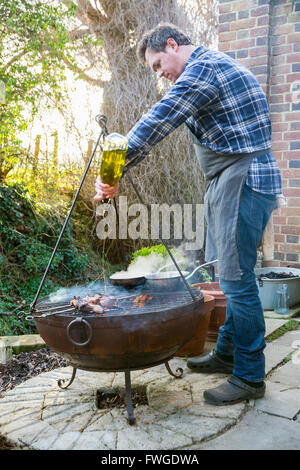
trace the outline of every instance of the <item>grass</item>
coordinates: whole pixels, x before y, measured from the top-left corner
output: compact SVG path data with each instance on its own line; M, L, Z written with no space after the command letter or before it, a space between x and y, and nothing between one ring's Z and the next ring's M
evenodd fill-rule
M282 364L283 365L287 363L291 360L292 360L292 357L294 352L291 352L290 354L283 359Z
M285 334L286 332L300 328L299 327L299 322L296 320L291 319L285 324L275 331L266 337L265 340L267 342L271 342L277 339Z

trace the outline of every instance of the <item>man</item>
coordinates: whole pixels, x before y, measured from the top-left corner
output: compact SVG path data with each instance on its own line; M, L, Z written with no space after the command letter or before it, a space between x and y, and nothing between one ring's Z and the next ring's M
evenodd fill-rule
M205 209L208 226L206 248L206 261L218 258L219 283L227 299L227 311L225 325L220 328L216 349L206 356L188 359L187 366L196 372L221 372L231 374L225 383L216 388L204 392L205 401L217 405L233 404L246 399L263 397L265 390L265 374L264 347L265 322L254 274L257 250L266 224L276 204L276 195L281 193L280 171L271 152L271 127L267 102L261 87L251 72L230 57L220 52L208 50L205 46L195 47L187 36L174 25L161 24L144 35L138 46L138 58L149 66L158 76L167 78L173 84L165 95L133 128L127 135L129 143L127 155L130 160L128 166L132 166L145 157L151 148L180 125L185 123L191 136L202 171L209 183L205 196ZM95 200L115 197L119 186L112 188L104 184L97 178Z

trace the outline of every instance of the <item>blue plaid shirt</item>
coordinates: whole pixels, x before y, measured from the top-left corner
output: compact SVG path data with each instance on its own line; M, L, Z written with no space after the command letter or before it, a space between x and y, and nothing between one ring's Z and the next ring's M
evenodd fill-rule
M202 46L194 50L186 63L182 73L163 98L152 107L149 112L142 117L127 135L129 145L127 153L129 160L128 168L134 165L145 157L154 146L183 123L187 125L190 130L197 138L200 144L218 153L227 155L256 152L266 150L265 154L253 158L248 174L246 183L254 190L265 193L274 194L281 193L281 176L276 160L270 151L272 143L271 138L271 126L267 101L260 85L252 73L236 61L223 53L209 50Z

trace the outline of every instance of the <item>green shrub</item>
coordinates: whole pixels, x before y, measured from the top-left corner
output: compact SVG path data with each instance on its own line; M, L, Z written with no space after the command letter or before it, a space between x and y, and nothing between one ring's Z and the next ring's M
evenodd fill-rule
M152 254L153 253L155 253L163 258L168 258L169 255L165 246L161 244L157 245L156 245L149 247L144 247L136 251L132 254L131 263L135 262L138 257L142 256L146 257ZM173 255L174 250L171 250L171 251Z
M61 218L51 213L51 208L45 206L38 212L34 202L30 200L29 192L17 184L10 185L2 184L0 188L0 225L1 257L5 255L7 264L16 265L27 274L41 274L45 271L63 224ZM78 278L84 271L87 265L87 255L79 252L71 232L73 225L69 222L52 263L51 269L62 279Z
M168 252L166 248L163 244L148 247L144 247L134 252L131 259L131 264L135 262L139 257L145 257L149 256L154 253L155 253L161 257L161 268L164 264L168 264L172 265L172 261L169 256ZM177 262L182 261L179 263L181 270L186 270L188 269L191 273L198 265L199 267L200 262L196 260L190 261L183 255L182 250L175 248L171 248L171 252ZM211 282L212 278L208 271L204 268L202 268L194 274L198 277L197 282Z
M53 213L53 209L45 204L37 206L27 190L19 184L0 184L0 312L9 312L22 303L28 304L32 303L46 269L63 224L65 212L59 216ZM72 233L72 223L69 224L62 238L41 292L39 296L47 295L61 287L86 280L91 281L88 266L88 254L78 247L79 242L74 237ZM12 335L36 332L34 325L24 320L24 316L20 317L17 312L13 316L0 315L0 335Z

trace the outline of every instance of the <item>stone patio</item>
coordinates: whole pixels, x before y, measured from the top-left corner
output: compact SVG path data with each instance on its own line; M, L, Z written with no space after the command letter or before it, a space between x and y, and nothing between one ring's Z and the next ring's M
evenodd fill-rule
M136 425L130 426L127 421L127 410L114 408L101 410L96 408L95 392L99 387L124 389L124 373L96 373L78 370L74 381L69 389L62 390L56 385L59 378L70 378L72 367L57 369L29 380L9 392L0 402L0 420L1 432L6 435L18 445L36 449L88 449L101 450L114 449L118 450L141 449L155 450L166 449L184 449L221 433L235 424L245 411L246 403L225 407L215 407L203 403L203 391L224 381L225 375L199 375L188 372L182 359L177 358L169 362L172 368L183 367L185 371L183 378L177 379L169 375L164 365L131 373L132 388L145 386L149 405L143 405L135 408Z
M257 432L255 426L264 421L260 414L265 415L265 422L271 422L266 418L272 416L272 426L274 421L283 419L299 423L297 419L300 409L300 366L292 361L286 363L282 361L292 352L295 341L300 341L300 330L289 332L266 346L265 352L268 378L266 395L263 399L222 407L216 407L203 402L203 390L217 386L227 378L224 374L196 374L186 368L185 359L175 358L169 362L173 372L180 366L184 369L183 377L178 379L171 376L163 365L148 369L131 372L132 389L145 387L149 405L140 405L134 409L136 425L128 425L126 408L98 409L96 405L96 390L100 388L125 389L125 373L98 373L78 370L74 381L68 389L63 390L58 387L57 380L70 378L72 371L71 367L57 369L40 375L25 382L8 392L0 401L0 421L1 433L16 445L25 449L46 450L167 450L216 448L214 442L220 442L220 448L244 444L235 438L234 429L241 426L246 416L253 416L249 421L252 427L244 428L244 435L248 433L252 443L255 443ZM267 335L284 324L285 320L271 319L267 321ZM294 427L285 426L294 437ZM207 343L204 354L214 345Z

